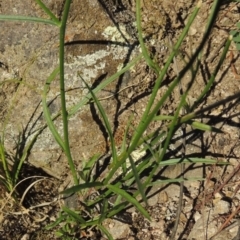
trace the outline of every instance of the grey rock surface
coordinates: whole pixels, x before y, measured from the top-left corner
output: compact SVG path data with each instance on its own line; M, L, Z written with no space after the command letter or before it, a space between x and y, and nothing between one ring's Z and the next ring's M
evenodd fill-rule
M16 147L16 142L20 141L23 147L30 142L36 132L45 122L42 115L41 96L46 79L58 65L58 27L44 24L21 22L0 22L2 36L0 49L1 75L1 82L5 87L1 97L1 129L8 133L5 137L6 150L11 151ZM68 108L79 102L87 92L85 87L78 74L91 86L96 86L97 81L102 81L122 67L122 63L133 56L131 44L126 42L126 38L132 38L125 31L123 26L119 26L123 32L119 31L97 0L72 1L71 9L66 33L65 60L65 79L67 104ZM70 119L69 124L70 145L75 163L80 169L82 161L97 153L104 153L106 146L106 140L99 126L95 108L89 105L82 108ZM42 168L51 175L59 178L67 173L68 165L66 159L49 130L45 129L38 137L34 145L28 160L32 165ZM37 4L33 2L27 4L19 0L12 2L6 1L1 4L0 13L47 18L46 14L40 10ZM59 86L58 77L52 83L46 100L51 103L50 110L53 115L60 110ZM47 4L57 16L61 16L62 1L48 1ZM103 104L107 107L110 120L114 111L115 103L111 99ZM62 135L62 123L60 117L54 122L58 130ZM100 93L101 97L112 94L110 90L114 91L115 82L108 91Z

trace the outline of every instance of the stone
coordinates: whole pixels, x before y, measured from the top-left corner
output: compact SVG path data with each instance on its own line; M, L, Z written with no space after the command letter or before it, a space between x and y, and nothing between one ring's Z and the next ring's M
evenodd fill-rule
M221 200L217 202L214 207L214 211L213 214L216 215L221 214L225 214L229 213L231 205L228 201Z
M196 239L194 240L199 240L206 239L206 235L208 240L209 239L217 232L218 228L217 229L217 224L213 219L213 211L210 209L206 209L202 214L202 216L197 220L192 229L187 239L189 240Z
M109 232L112 235L113 239L118 239L127 238L131 231L129 225L118 221L113 219L107 219L103 221L103 225Z

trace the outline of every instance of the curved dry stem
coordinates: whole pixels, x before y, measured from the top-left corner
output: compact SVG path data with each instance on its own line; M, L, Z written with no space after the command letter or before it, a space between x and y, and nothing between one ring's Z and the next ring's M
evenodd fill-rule
M28 186L26 190L24 192L20 201L20 204L22 204L25 197L28 191L37 183L45 179L47 179L47 177L43 177L42 179L37 180Z

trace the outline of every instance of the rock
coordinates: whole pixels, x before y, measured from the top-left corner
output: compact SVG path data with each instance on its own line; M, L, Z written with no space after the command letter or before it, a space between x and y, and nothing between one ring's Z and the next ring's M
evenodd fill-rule
M112 219L107 219L103 221L103 225L109 232L112 235L113 239L124 239L128 237L131 231L128 224L123 223L119 221Z
M201 214L198 212L197 211L194 215L194 219L196 223L201 217Z
M24 234L22 238L20 239L23 240L29 240L30 238L29 234Z
M168 195L166 191L163 191L159 193L158 197L158 201L160 204L164 204L164 203L168 202L168 198L169 200Z
M214 211L213 214L215 215L220 214L224 214L229 213L231 205L229 202L223 200L219 200L215 205L214 207Z
M148 199L148 205L151 206L155 206L158 202L158 195L156 194L152 196Z
M217 224L214 220L213 222L213 211L210 209L206 209L202 214L201 218L198 219L192 229L187 239L189 240L196 239L194 240L199 240L206 239L206 235L208 240L209 239L218 231Z
M1 89L0 108L6 109L10 108L13 117L8 117L7 125L4 120L0 122L0 127L6 131L6 148L9 152L16 148L16 140L19 136L23 136L22 145L29 144L37 130L46 123L42 114L41 95L45 81L58 65L58 28L44 24L22 23L7 22L2 22L2 33L0 57L2 65L6 68L0 67L1 81L7 79L22 79L25 84L14 84L10 81L6 83L6 89ZM138 50L129 52L131 45L125 44L125 40L97 0L73 1L66 30L66 42L75 42L75 44L69 44L65 46L65 81L67 92L66 96L68 108L81 101L87 91L79 75L91 86L98 81L103 81L107 74L109 76L117 72L126 58L132 59ZM93 115L94 110L86 106L70 117L69 126L69 132L72 157L76 166L81 169L82 159L87 159L96 154L103 154L106 149L106 140ZM65 156L49 130L45 129L38 137L28 157L28 162L37 168L41 168L51 176L61 179L69 168ZM24 1L12 2L8 1L1 5L1 10L6 14L12 14L11 9L15 9L14 14L23 15L30 13L39 17L46 17L38 4L32 2L26 5ZM58 76L56 80L52 82L50 91L48 93L47 100L50 104L50 109L52 116L61 109ZM109 118L113 120L116 106L115 100L111 98L103 103ZM111 95L115 90L116 80L111 86L107 86L104 91L98 93L99 98ZM61 1L48 1L56 17L60 12ZM63 130L61 119L57 118L54 123L61 136ZM96 41L96 44L76 44L77 41ZM118 119L123 125L124 130L128 117L123 117L126 121ZM115 39L119 44L110 44L111 39ZM118 136L121 143L124 131ZM1 116L5 118L5 113L1 111ZM99 44L98 41L103 41L107 44ZM16 99L11 107L12 98ZM130 42L132 37L128 36Z

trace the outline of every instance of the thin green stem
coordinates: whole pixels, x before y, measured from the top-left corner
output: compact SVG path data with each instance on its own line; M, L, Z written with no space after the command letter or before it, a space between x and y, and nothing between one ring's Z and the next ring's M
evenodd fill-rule
M166 100L171 94L171 93L175 87L176 87L182 76L182 75L175 79L159 102L157 103L151 113L149 113L149 109L150 110L152 106L158 90L159 90L160 85L162 80L166 74L168 68L177 51L180 47L187 33L199 10L199 6L197 6L195 10L189 19L189 20L187 24L177 42L166 64L159 77L156 81L153 91L145 111L142 117L138 130L134 136L129 149L129 152L133 151L137 144L139 140L142 136L145 130L150 123L153 119L157 112L161 107Z
M104 181L104 184L107 184L108 182L112 177L115 173L119 167L125 160L136 148L140 139L141 139L146 128L146 126L148 126L154 117L156 113L154 110L150 113L150 115L145 119L144 124L146 125L139 125L136 132L135 137L132 142L127 151L123 152L119 157L119 160L116 165L114 165L110 172ZM178 83L178 79L175 79L174 81L169 87L167 91L158 103L156 107L154 108L156 108L164 102L169 96Z
M220 1L216 0L215 0L211 9L210 17L209 18L207 22L204 35L203 40L208 38L210 33L212 29L212 27L216 19L217 15L219 11L218 10L220 3ZM211 79L210 79L200 95L191 108L190 111L193 111L202 100L205 95L210 89L215 79L215 76L212 75ZM199 69L203 52L203 48L201 48L198 55L198 59L196 67L196 71ZM217 69L216 67L215 71Z
M60 28L60 51L59 55L60 79L60 85L61 105L62 114L63 126L64 141L65 147L65 153L68 160L68 162L73 178L75 185L79 184L78 183L78 179L75 166L72 157L70 149L69 139L68 126L68 115L66 105L65 89L64 68L64 44L66 25L67 21L71 2L71 0L66 0L64 8L63 15Z
M3 143L0 142L0 159L2 163L4 172L6 177L6 181L8 189L8 190L12 191L13 187L13 183L12 179L8 166L6 156L5 149Z
M223 63L226 58L227 53L229 49L232 40L232 36L229 36L228 40L227 41L220 59L211 76L207 84L198 98L194 103L192 107L191 106L191 110L194 110L200 103L203 98L209 91L212 86L218 72Z
M60 21L58 19L51 11L41 0L35 0L44 11L47 15L49 15L51 19L59 25L60 23Z
M149 112L151 109L153 105L155 99L163 80L166 75L167 71L179 49L181 45L189 30L189 29L197 15L200 8L200 4L199 3L192 14L189 19L188 22L185 27L173 49L164 67L161 71L159 76L157 79L155 84L151 95L142 118L141 123L142 121L143 125L145 120L149 114Z
M137 63L142 58L142 54L139 54L137 57L130 62L123 68L119 71L111 76L105 80L95 88L92 90L94 94L96 94L107 86L121 75L124 73ZM81 101L71 108L70 107L68 117L72 116L72 115L76 114L76 112L86 104L87 104L92 97L90 93L88 93Z
M184 93L178 106L175 112L174 117L171 123L169 128L169 132L167 134L166 140L165 140L163 148L158 159L156 160L157 164L157 165L154 166L147 179L143 185L144 188L149 184L153 177L155 173L158 168L158 165L162 160L166 152L172 138L173 134L175 130L175 128L178 122L178 119L181 108L184 106L187 95L187 91L186 93Z
M59 21L58 23L52 20L35 17L23 16L15 15L17 16L13 15L0 15L0 21L18 21L35 22L46 24L50 24L52 25L59 26Z

